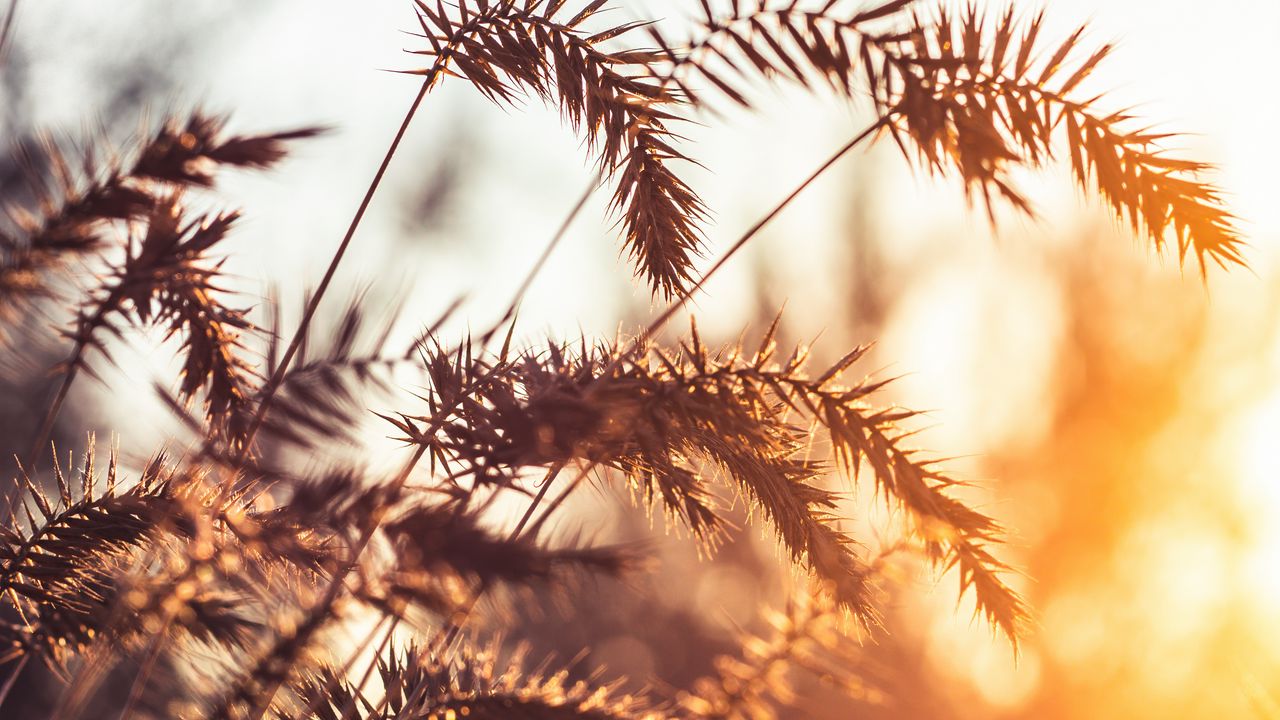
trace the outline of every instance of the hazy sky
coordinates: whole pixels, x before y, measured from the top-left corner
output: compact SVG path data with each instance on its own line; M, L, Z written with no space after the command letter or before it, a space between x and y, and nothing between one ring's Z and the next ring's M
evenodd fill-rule
M421 65L402 50L420 47L411 3L396 1L277 0L229 6L215 0L114 2L22 2L15 32L16 51L2 91L24 104L17 129L33 126L74 135L96 122L131 128L139 105L156 112L198 104L233 116L234 127L250 131L320 124L334 128L328 136L299 146L294 159L268 176L233 176L222 184L227 202L243 206L246 216L229 265L256 294L271 280L291 298L319 277L416 88L416 78L392 72ZM938 261L905 279L879 352L912 378L900 387L907 397L961 419L978 399L964 396L954 368L983 366L980 357L956 357L956 346L984 326L1006 327L1005 346L1024 355L1026 371L992 379L1011 384L1004 396L1032 398L1055 337L1054 301L1017 260L1022 244L1053 242L1092 223L1065 172L1045 173L1034 198L1044 214L1041 222L1010 217L993 240L983 214L966 208L958 184L921 177L889 145L848 159L812 188L712 285L696 307L710 326L732 333L756 307L751 276L765 279L772 302L787 301L800 333L815 333L825 328L832 305L849 301L841 277L815 277L809 268L839 262L849 245L850 181L857 177L873 205L870 234L884 234L887 260L920 267L922 253ZM344 286L371 281L379 292L413 289L406 333L461 294L469 298L461 316L480 326L493 318L592 176L579 144L553 111L535 103L517 110L495 108L462 82L447 81L427 100L362 228L342 276ZM1212 5L1188 0L1079 0L1049 4L1046 38L1065 38L1080 22L1091 22L1085 43L1120 42L1120 47L1090 82L1115 90L1109 102L1160 122L1160 127L1197 133L1180 139L1189 152L1222 166L1219 178L1256 246L1252 259L1261 274L1270 270L1280 223L1272 174L1280 159L1274 128L1280 99L1259 80L1274 63L1274 40L1280 36L1280 3L1227 0ZM707 171L691 167L685 174L715 211L707 236L714 255L866 122L865 111L793 90L761 90L775 109L756 114L734 112L687 131ZM648 292L635 287L598 193L529 295L522 312L526 331L611 333L625 314L644 314ZM614 15L668 18L675 38L698 2L629 2ZM414 209L436 201L429 218L418 217ZM1021 297L1015 315L1007 313L1009 296ZM1026 2L1018 9L1029 14L1043 4ZM120 98L119 86L137 86Z
M158 81L164 95L142 98L154 111L200 103L216 111L234 112L235 126L250 130L322 123L336 132L299 150L297 160L268 178L227 182L232 198L243 203L251 221L241 237L243 246L262 259L295 261L301 249L311 262L299 279L320 272L414 91L416 79L382 70L414 68L417 59L400 52L420 42L402 31L416 29L409 1L278 0L246 3L235 9L214 0L101 3L90 0L22 3L16 33L22 59L31 62L22 79L38 125L71 132L120 108L106 107L99 90L133 73ZM438 288L439 295L501 286L535 255L590 176L576 142L551 111L534 104L522 112L494 109L463 83L447 82L427 102L361 235L362 259L372 269L388 254L418 248L424 260L447 265L456 281ZM1097 86L1115 89L1115 106L1131 104L1170 129L1201 133L1182 142L1198 155L1223 165L1220 179L1252 233L1263 238L1280 230L1271 175L1280 158L1273 127L1280 102L1252 70L1274 65L1273 43L1280 34L1280 3L1229 0L1211 4L1189 0L1081 0L1048 4L1048 37L1065 37L1076 23L1089 20L1094 44L1118 39L1120 48L1097 75ZM858 120L828 97L814 101L784 90L776 111L754 116L737 114L693 135L713 176L694 168L686 174L716 209L717 224L709 230L712 251L858 128ZM547 277L573 275L574 284L551 281L536 286L528 304L531 315L546 313L555 325L580 320L597 329L611 324L621 308L617 279L627 277L598 205L585 215ZM907 246L939 228L975 227L953 183L935 189L913 177L905 164L886 152L874 179L886 204L884 221ZM403 211L418 199L415 188L447 159L462 164L458 185L467 189L450 196L455 221L440 227L413 227ZM841 200L839 171L778 224L775 234L829 235L821 214L806 211ZM1078 215L1069 183L1058 178L1040 199L1052 225ZM698 2L628 2L620 13L677 19L695 13ZM494 274L492 283L471 282L475 266ZM1008 234L1033 234L1037 228L1017 224ZM1028 13L1046 3L1016 3Z

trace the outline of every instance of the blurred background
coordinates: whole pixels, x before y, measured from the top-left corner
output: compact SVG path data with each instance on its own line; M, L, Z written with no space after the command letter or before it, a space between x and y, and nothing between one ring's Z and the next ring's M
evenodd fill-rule
M811 717L978 718L1179 718L1280 716L1280 217L1276 94L1270 91L1280 4L1246 0L1079 0L1048 6L1047 36L1060 39L1088 20L1087 43L1120 42L1093 82L1114 91L1105 102L1185 135L1171 141L1188 156L1218 164L1219 181L1249 240L1251 271L1210 272L1207 281L1127 235L1073 186L1064 166L1023 178L1040 213L1038 220L1003 213L993 229L981 209L968 209L959 183L920 175L889 142L850 157L819 181L697 298L694 309L705 336L728 342L783 308L787 341L814 343L817 362L838 358L857 343L877 343L862 371L897 378L881 401L929 411L918 442L982 487L973 498L1012 529L1002 557L1018 568L1037 620L1018 657L955 599L955 577L904 572L888 601L887 628L862 650L869 673L886 691L882 704L854 705L820 688L801 694L801 710ZM391 72L418 67L415 15L408 1L94 2L21 2L0 77L0 136L12 145L43 132L75 139L97 131L120 139L167 110L200 107L231 114L233 130L264 131L319 123L333 129L272 174L227 178L221 195L247 215L227 264L248 296L298 298L318 280L417 87L415 78ZM339 285L386 302L408 292L404 338L459 296L465 301L448 332L485 327L500 316L511 292L592 177L592 168L553 108L495 108L465 83L447 81L429 97L359 233ZM782 604L792 578L779 570L773 541L747 531L708 565L686 541L661 546L662 570L628 588L600 587L524 619L525 640L570 657L590 645L590 660L649 685L683 687L711 670L711 656L732 649L737 627L759 628L759 609ZM866 109L788 88L760 86L761 113L730 111L687 130L691 154L708 167L684 172L714 211L707 244L712 258L869 120ZM643 323L653 310L647 290L635 284L606 212L607 194L597 193L526 298L519 321L525 338L611 335ZM78 382L58 434L71 447L89 430L120 437L126 455L147 455L173 431L173 422L145 393L109 394L105 388L161 378L171 359L142 337L99 384ZM622 498L603 492L579 496L565 528L615 540L647 537L651 526ZM632 1L609 17L665 18L672 36L699 11L693 0ZM860 538L892 525L892 519L862 492L848 502ZM37 384L0 389L0 404L39 406ZM8 162L0 185L14 193L22 175ZM1048 3L1013 1L1019 13L1032 14ZM336 315L345 299L336 291L325 308Z

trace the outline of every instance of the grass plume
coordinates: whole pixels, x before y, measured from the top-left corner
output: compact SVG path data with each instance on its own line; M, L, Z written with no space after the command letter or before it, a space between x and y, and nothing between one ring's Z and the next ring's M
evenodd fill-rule
M1081 90L1113 49L1082 47L1083 30L1053 44L1042 37L1043 19L934 8L916 0L700 2L701 15L687 40L661 22L612 21L609 0L415 0L420 89L291 337L278 317L259 321L223 287L239 211L192 213L184 203L208 196L223 169L266 170L317 129L231 136L223 118L197 111L170 118L128 147L76 157L50 143L26 150L32 201L13 204L0 238L0 331L14 348L36 306L70 316L48 335L70 344L53 398L32 428L36 449L18 466L8 525L0 529L0 629L14 678L36 657L68 680L60 710L71 717L91 706L112 671L132 676L122 717L162 705L169 717L366 719L413 718L771 718L793 699L792 668L815 670L860 702L877 696L857 671L867 633L882 633L884 562L848 524L846 494L867 482L902 522L903 550L959 577L958 594L1016 646L1031 617L999 549L1005 532L996 519L963 501L963 482L904 430L917 415L883 400L887 381L853 375L866 346L816 368L804 346L781 349L782 318L762 331L759 344L710 345L695 327L669 342L656 335L705 282L830 167L863 142L894 141L911 161L960 181L971 199L1033 212L1012 171L1065 157L1076 183L1158 251L1174 248L1182 264L1242 266L1244 243L1204 163L1173 158L1160 148L1168 138ZM436 314L406 348L388 348L403 307L388 311L357 292L323 343L315 314L402 139L431 89L448 76L505 107L533 97L559 110L602 180L636 274L662 307L636 335L562 343L517 333L516 311L562 229L492 330L448 345L440 329L457 305ZM496 637L472 641L468 623L502 605L504 587L522 603L564 592L576 578L627 579L650 569L644 545L602 545L545 531L550 523L573 524L560 509L586 478L634 499L639 512L660 512L710 556L734 533L731 506L739 503L813 585L761 636L745 634L739 655L721 657L715 673L690 688L628 694L651 677L609 680L549 661L536 665ZM872 123L705 268L711 212L682 172L698 169L683 128L724 122L726 106L768 110L758 86L781 81L872 113ZM37 467L75 376L110 356L111 338L149 327L177 341L180 375L158 383L199 451L173 457L157 452L130 483L114 452L102 471L90 446L74 479L55 463L45 478ZM389 472L353 440L375 409L408 451ZM172 666L202 680L177 689L153 676ZM353 648L339 639L362 616L377 622ZM198 667L183 660L192 641L214 660ZM524 513L512 529L494 509L506 503ZM390 397L394 409L372 406L369 385ZM407 390L392 370L414 372L420 384Z

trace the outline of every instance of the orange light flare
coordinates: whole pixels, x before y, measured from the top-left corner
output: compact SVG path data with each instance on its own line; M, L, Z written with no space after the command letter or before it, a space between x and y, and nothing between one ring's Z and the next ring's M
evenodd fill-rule
M1255 405L1242 412L1226 436L1228 443L1233 440L1237 446L1235 475L1236 491L1247 516L1240 548L1239 580L1242 590L1246 591L1255 611L1267 617L1280 636L1280 377L1275 377L1275 385L1266 391Z

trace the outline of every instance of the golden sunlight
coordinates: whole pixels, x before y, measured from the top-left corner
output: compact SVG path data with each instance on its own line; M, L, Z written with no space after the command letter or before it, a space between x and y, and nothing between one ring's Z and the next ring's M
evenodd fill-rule
M1250 523L1242 543L1241 579L1247 586L1258 610L1274 617L1280 616L1280 522L1275 521L1280 515L1280 382L1257 405L1243 414L1234 433L1239 443L1238 489L1242 506L1247 509Z

